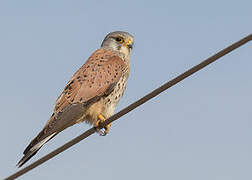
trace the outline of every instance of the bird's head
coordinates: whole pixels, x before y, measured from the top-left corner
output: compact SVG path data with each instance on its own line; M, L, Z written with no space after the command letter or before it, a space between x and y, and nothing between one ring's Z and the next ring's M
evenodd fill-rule
M123 55L129 56L130 53L133 47L134 38L132 35L127 32L120 31L116 31L108 34L103 41L101 47L104 48L113 49L111 50L117 51L120 53L125 54Z

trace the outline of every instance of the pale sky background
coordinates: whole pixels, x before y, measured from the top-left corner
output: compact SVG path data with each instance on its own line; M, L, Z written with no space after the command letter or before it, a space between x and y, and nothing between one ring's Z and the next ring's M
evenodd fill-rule
M234 42L252 33L252 1L213 0L209 1L144 1L140 0L86 1L45 0L41 1L13 0L5 1L1 0L0 5L0 78L1 83L0 98L1 119L0 134L1 145L0 152L0 179L4 178L17 171L16 164L21 157L24 149L41 129L51 114L54 102L71 76L86 60L92 52L98 48L107 33L117 30L127 31L135 36L135 47L131 57L131 72L126 91L118 106L118 111L169 80ZM115 122L108 137L101 137L95 134L21 177L18 179L29 180L61 179L114 180L142 179L147 180L159 179L186 180L252 180L252 80L252 46L251 42L222 58L218 61L183 81ZM43 147L29 163L34 161L90 128L85 123L74 126L61 133Z

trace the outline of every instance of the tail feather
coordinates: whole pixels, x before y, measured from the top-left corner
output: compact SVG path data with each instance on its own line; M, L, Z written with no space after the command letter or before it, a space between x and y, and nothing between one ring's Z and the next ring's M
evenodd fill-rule
M25 163L33 156L36 154L43 145L55 136L60 132L70 126L74 125L76 122L76 120L82 118L84 110L85 110L86 106L85 105L84 107L82 103L78 103L75 105L70 105L66 106L63 110L57 113L53 113L52 115L42 130L30 143L24 151L23 153L24 155L22 159L17 163L17 166L20 167Z
M28 146L23 153L24 153L24 155L21 160L17 163L17 166L20 167L24 164L32 157L36 154L43 145L51 139L57 134L56 132L47 137L46 137L43 139L41 139L43 131L41 131L36 138L32 140L30 144Z
M32 157L37 153L39 149L35 150L37 151L29 151L25 154L24 155L20 161L18 162L16 166L19 167L23 166L23 164L24 164Z

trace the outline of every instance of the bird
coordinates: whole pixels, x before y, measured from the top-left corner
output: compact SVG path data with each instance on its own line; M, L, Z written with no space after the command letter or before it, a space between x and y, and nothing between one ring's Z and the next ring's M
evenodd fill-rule
M85 122L95 127L97 127L108 118L114 114L116 106L123 95L126 87L126 83L129 76L130 68L130 55L133 48L134 38L130 33L122 31L116 31L107 34L101 44L100 48L93 52L86 62L75 72L64 88L62 92L57 99L53 109L53 112L46 124L34 139L29 144L24 151L22 159L17 163L17 167L21 167L23 165L40 150L41 147L63 130L73 125L81 122ZM97 133L104 136L110 132L111 122L102 129L97 128Z

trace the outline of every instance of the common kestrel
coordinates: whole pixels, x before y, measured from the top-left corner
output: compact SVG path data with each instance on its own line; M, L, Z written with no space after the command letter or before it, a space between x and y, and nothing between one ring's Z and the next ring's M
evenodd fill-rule
M127 32L117 31L108 34L103 41L100 49L96 50L82 66L72 77L65 87L63 91L56 101L53 113L43 128L38 134L30 143L23 153L24 155L22 159L18 162L17 166L20 167L36 154L41 147L60 132L70 126L83 121L94 126L98 126L100 122L101 122L113 115L117 104L125 91L126 86L126 82L128 78L130 69L130 55L133 45L133 36ZM102 135L106 135L109 131L111 125L107 125L103 130L96 130Z

